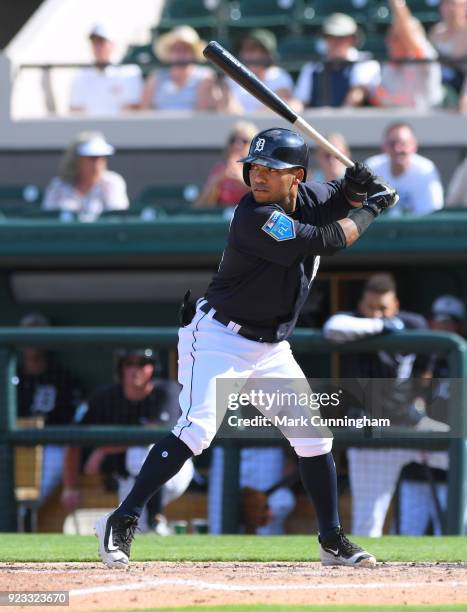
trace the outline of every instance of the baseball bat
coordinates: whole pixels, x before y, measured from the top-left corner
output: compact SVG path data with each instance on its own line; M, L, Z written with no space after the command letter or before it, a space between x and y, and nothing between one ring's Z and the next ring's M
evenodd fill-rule
M240 85L252 95L284 119L289 122L300 132L313 140L328 152L333 155L347 167L352 167L354 163L326 139L276 94L262 82L241 62L216 41L210 41L203 51L203 55Z

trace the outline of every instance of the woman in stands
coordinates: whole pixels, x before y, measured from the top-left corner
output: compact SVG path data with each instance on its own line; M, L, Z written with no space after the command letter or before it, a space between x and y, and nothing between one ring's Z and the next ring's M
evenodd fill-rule
M212 108L212 100L211 91L215 81L214 73L210 68L195 64L204 60L202 51L206 43L200 39L196 31L191 26L180 26L169 32L158 37L154 46L154 52L159 60L170 65L152 72L146 81L141 104L141 109L170 110L204 110Z
M114 147L107 142L102 134L98 132L83 132L78 135L76 139L65 152L61 161L59 175L52 179L46 191L42 205L43 209L49 211L55 210L62 211L64 215L76 216L80 221L95 221L103 211L127 209L129 204L124 177L107 169L107 159L114 154Z
M213 166L200 195L194 207L228 207L235 206L243 195L249 191L243 180L242 171L242 165L237 161L248 154L249 144L258 130L254 123L239 120L234 126L228 137L225 149L225 160L217 163Z

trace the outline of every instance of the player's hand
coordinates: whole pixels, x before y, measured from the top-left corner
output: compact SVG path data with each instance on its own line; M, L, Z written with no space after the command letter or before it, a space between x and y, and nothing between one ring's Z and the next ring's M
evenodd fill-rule
M348 200L352 202L363 202L367 195L368 187L376 177L368 166L360 162L356 162L352 167L346 169L344 180L344 191Z
M368 196L364 205L370 208L376 216L377 216L386 209L391 208L397 204L399 197L395 189L378 177L374 177L376 178L372 181L369 187Z
M65 487L63 490L61 496L61 502L63 506L68 512L72 512L78 508L81 502L81 493L79 489Z

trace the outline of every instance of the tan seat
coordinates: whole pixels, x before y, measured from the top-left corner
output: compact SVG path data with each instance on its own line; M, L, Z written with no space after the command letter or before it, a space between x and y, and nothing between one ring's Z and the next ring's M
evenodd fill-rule
M24 532L25 528L25 518L28 511L31 513L31 527L32 531L37 531L37 512L41 490L43 451L43 446L25 446L15 447L14 457L15 467L15 495L17 502L18 514L17 512L18 532ZM28 417L17 419L17 426L21 428L42 428L44 424L43 417Z

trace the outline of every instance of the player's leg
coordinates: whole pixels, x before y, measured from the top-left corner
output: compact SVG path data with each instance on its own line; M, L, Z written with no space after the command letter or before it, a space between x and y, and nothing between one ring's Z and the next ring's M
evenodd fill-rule
M180 396L181 417L171 433L153 446L144 463L132 489L126 498L112 514L102 518L96 525L96 534L99 538L101 559L109 566L122 566L128 563L129 551L139 517L147 500L180 470L189 457L199 454L211 444L223 415L216 415L216 379L228 377L240 380L247 378L251 373L251 365L256 359L257 343L249 341L235 334L203 312L198 310L192 322L179 330L179 381L183 387Z
M281 429L282 433L286 436L297 454L300 476L304 487L315 508L319 530L320 554L323 565L333 565L374 566L377 562L372 555L347 539L344 534L340 524L338 509L337 477L335 464L332 454L332 441L331 432L325 427L309 427L302 428ZM284 378L297 381L296 386L298 393L311 393L311 389L303 372L295 360L287 342L282 342L269 352L263 361L258 363L254 376L260 376L267 379Z
M352 534L378 537L382 535L385 518L392 498L394 494L401 469L406 464L413 460L414 452L409 449L387 449L349 448L347 452L349 477L352 501Z

